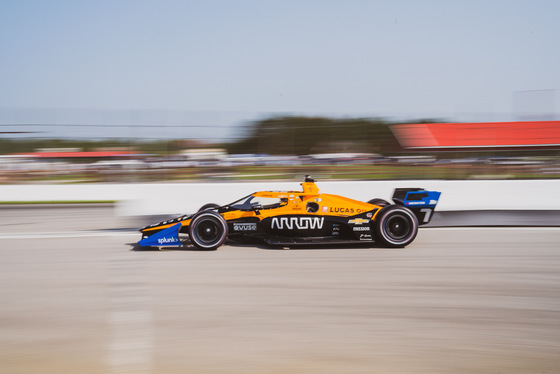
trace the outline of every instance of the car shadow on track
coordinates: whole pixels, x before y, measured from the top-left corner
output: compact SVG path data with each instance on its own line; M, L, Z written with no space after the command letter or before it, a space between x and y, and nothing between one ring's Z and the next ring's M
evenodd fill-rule
M137 243L126 243L131 247L129 251L142 252L152 252L157 251L155 252L166 251L182 251L205 252L211 252L214 250L202 250L198 248L193 245L187 240L181 240L181 246L173 246L155 247L151 247L141 246Z
M377 245L371 244L364 245L366 244L356 243L358 244L353 244L339 245L335 244L307 245L285 246L278 246L264 245L258 248L262 250L317 250L346 250L362 248L365 249L367 248L372 249L386 249L385 247Z
M269 244L259 240L249 241L239 241L229 240L225 243L231 247L237 247L241 248L245 247L256 248L262 250L334 250L360 248L386 248L378 243L372 242L358 242L358 241L350 243L332 243L324 242L311 244Z
M254 248L260 250L272 251L285 250L343 250L363 248L380 249L388 249L380 244L370 242L366 243L360 242L349 244L327 244L323 243L319 244L299 245L270 245L262 242L246 243L229 240L225 244L226 246L237 248ZM147 247L141 246L137 243L126 243L131 247L130 251L140 252L177 251L210 252L220 250L220 248L212 250L203 250L192 245L188 239L183 239L180 247ZM392 248L396 250L400 248Z

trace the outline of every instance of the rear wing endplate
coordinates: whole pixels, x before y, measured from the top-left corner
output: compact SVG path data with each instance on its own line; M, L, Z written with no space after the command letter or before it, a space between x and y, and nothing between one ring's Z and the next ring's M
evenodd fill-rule
M395 190L392 198L395 203L406 207L413 211L417 218L420 225L429 223L431 219L433 210L434 210L440 198L441 192L433 191L427 191L421 188L399 188Z

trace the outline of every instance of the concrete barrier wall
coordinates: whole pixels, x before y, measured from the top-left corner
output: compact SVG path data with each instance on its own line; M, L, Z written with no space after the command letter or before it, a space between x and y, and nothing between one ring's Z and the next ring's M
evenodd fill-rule
M118 201L117 214L125 216L136 215L180 214L196 212L200 206L210 202L224 204L234 201L253 192L261 190L300 190L300 182L240 182L236 183L174 183L53 185L0 185L0 201L20 202L37 201L94 201L113 200ZM401 187L418 187L443 192L437 209L439 211L488 210L560 210L560 180L519 180L497 181L461 181L419 180L417 181L345 181L317 182L321 192L346 196L358 200L365 201L375 198L382 198L390 201L394 189Z

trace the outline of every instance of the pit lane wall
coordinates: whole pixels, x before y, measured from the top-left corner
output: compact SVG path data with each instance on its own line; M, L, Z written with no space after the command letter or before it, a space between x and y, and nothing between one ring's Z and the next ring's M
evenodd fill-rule
M145 216L193 213L206 203L227 204L253 192L263 190L301 190L300 182L292 182L172 183L54 185L0 185L0 201L16 203L39 201L43 202L78 201L117 201L116 214L120 216ZM367 201L373 198L381 198L391 201L394 188L416 187L443 192L436 210L440 212L473 211L560 211L560 180L455 181L433 180L400 180L398 181L317 181L318 186L323 193L338 194L362 201Z

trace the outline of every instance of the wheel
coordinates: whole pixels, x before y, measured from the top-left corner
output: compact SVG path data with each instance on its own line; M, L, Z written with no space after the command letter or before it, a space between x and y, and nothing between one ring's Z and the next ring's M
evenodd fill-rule
M215 209L220 207L220 205L213 203L209 203L204 205L197 211L199 212L207 210L210 210Z
M202 250L215 250L224 242L228 234L228 227L224 218L215 212L206 210L197 213L191 220L189 227L189 236L193 245Z
M403 247L411 243L416 237L418 230L418 222L414 214L408 208L398 205L391 205L382 209L379 213L374 223L374 229L377 239L386 246L391 247Z
M378 198L374 198L376 199L369 200L368 203L371 204L380 206L384 207L390 205L390 203L385 200Z

